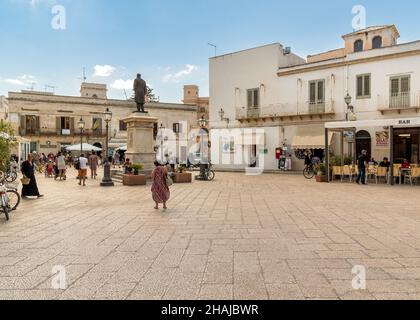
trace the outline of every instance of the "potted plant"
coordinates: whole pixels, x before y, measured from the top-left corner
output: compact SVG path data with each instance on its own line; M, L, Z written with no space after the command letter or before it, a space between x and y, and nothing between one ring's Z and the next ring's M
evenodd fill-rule
M136 163L130 166L131 171L132 169L133 174L124 174L123 177L123 185L130 186L146 185L147 181L146 175L142 174L138 172L143 169L144 165Z
M131 169L132 169L134 175L138 176L139 174L139 170L142 170L143 169L143 165L141 164L135 163L131 165L130 168Z
M320 163L318 163L315 168L316 175L315 177L317 182L326 182L326 165L322 162Z
M173 179L174 183L191 183L192 181L192 174L188 172L185 172L187 168L188 167L184 164L180 164L177 168L177 173L176 171L173 175Z

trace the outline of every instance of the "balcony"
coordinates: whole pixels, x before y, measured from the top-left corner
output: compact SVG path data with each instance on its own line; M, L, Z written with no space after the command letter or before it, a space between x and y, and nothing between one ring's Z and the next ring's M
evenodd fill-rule
M309 105L308 110L309 114L320 114L325 113L326 107L325 101L324 100L321 100L317 101L309 102Z
M18 133L22 136L58 136L63 137L70 136L68 137L77 136L81 135L79 130L68 130L64 129L60 130L45 129L27 130L20 128ZM106 133L107 134L105 129L101 130L99 130L85 129L83 134L84 136L93 137L106 137Z
M335 115L334 109L335 104L333 99L325 101L319 101L316 103L303 102L297 106L296 103L288 103L272 104L258 108L246 108L244 107L236 109L236 120L240 122L258 122L259 120L266 122L271 120L272 122L279 121L288 121L311 120L315 117L322 119L326 117L331 118Z
M390 95L377 95L377 103L379 112L383 115L389 113L398 113L414 111L417 113L420 111L420 91L415 92L409 92L393 93Z
M390 108L395 109L402 109L409 108L410 106L410 92L402 92L400 93L392 93L390 97Z

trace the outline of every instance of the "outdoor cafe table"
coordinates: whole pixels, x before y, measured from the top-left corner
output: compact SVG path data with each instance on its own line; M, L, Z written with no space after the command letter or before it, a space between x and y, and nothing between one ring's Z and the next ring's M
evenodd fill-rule
M399 184L402 185L402 181L404 177L405 179L406 173L412 174L411 173L412 169L410 168L400 168L400 175Z

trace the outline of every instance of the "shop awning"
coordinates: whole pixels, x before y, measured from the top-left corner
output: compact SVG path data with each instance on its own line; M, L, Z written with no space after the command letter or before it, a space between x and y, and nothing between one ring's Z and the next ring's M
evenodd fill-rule
M292 148L297 149L325 149L325 129L320 126L307 126L305 127L299 127L297 133L293 139ZM331 143L333 137L333 133L329 133L329 143Z

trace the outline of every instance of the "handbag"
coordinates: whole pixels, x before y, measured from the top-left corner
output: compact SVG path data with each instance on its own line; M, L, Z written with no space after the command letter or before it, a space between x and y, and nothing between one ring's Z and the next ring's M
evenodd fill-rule
M173 185L173 181L171 177L168 175L166 177L166 185L169 187Z
M31 179L25 176L24 175L21 179L21 183L24 185L29 185L31 180Z

